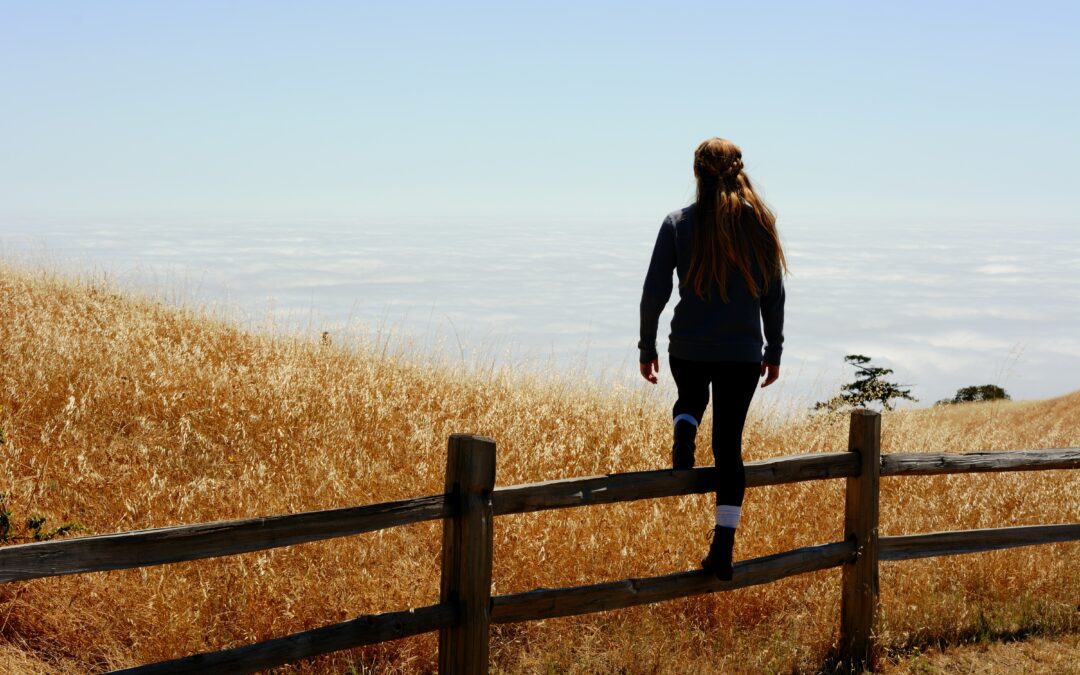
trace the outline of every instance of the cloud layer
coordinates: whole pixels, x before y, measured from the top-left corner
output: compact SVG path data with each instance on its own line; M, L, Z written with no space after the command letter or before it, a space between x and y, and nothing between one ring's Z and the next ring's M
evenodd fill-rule
M190 302L226 303L257 319L271 309L277 321L335 330L348 325L374 330L388 327L412 335L429 348L439 344L497 360L545 361L558 368L588 369L595 377L616 377L636 371L637 303L656 226L461 227L231 224L212 227L111 225L97 227L9 226L0 238L4 256L44 256L66 268L105 270L123 282ZM950 395L961 386L995 382L1018 398L1046 397L1080 389L1080 239L1067 227L1033 225L1019 230L993 226L937 227L916 224L869 228L813 228L795 223L783 230L792 268L788 284L784 391L810 397L825 396L851 376L841 361L846 353L863 353L896 370L895 380L911 384L924 404ZM671 314L671 304L661 318L661 351Z

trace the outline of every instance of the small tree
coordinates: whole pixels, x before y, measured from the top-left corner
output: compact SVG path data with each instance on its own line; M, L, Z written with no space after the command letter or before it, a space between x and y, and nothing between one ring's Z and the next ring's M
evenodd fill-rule
M918 401L910 393L909 387L882 379L893 373L892 369L873 366L869 365L872 358L863 355L854 354L843 357L845 361L856 368L856 380L841 387L841 393L826 401L815 403L815 410L826 410L831 412L854 408L866 408L872 403L880 403L885 410L893 410L892 399Z
M1003 388L999 386L991 384L983 384L985 385L970 386L958 389L953 399L944 401L950 403L974 402L996 400L1011 400L1011 398Z

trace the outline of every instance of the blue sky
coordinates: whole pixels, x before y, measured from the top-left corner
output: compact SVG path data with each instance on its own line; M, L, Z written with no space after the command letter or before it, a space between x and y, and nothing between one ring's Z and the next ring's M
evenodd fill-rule
M691 196L689 155L700 139L721 134L743 145L749 169L785 222L865 228L896 222L982 222L1021 228L1030 219L1071 222L1078 214L1076 155L1080 154L1078 3L1064 2L573 3L103 2L0 2L0 144L0 219L183 219L194 224L230 218L443 223L654 222Z

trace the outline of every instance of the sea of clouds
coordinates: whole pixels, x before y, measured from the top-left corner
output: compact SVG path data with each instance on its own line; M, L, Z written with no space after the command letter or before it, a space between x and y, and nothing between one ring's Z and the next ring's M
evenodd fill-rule
M638 304L641 286L659 221L628 226L567 224L552 226L378 224L225 222L199 226L182 223L79 224L8 223L0 231L0 256L81 274L106 275L124 286L146 290L176 302L216 306L254 328L277 327L334 335L368 334L468 363L512 364L607 382L646 386L636 375ZM961 386L991 383L1005 387L1014 398L1043 398L1080 390L1080 237L1063 224L1026 226L890 224L886 226L818 227L796 221L782 230L793 274L787 279L787 322L782 384L762 394L812 401L828 397L853 376L842 356L860 352L895 370L893 380L910 386L922 405L950 397ZM674 297L661 319L659 351L664 352Z

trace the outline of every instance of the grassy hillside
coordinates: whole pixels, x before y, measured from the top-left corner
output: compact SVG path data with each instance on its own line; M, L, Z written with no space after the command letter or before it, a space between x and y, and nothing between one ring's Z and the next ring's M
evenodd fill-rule
M610 389L494 369L468 368L401 357L387 342L341 347L302 337L249 333L206 314L120 294L113 288L0 266L0 488L13 523L8 543L29 540L28 516L44 516L41 533L76 522L89 534L370 503L441 492L447 436L455 431L491 435L498 441L498 484L664 467L670 435L670 401L653 391ZM394 530L213 560L0 585L0 672L72 673L126 666L261 640L367 613L433 604L438 598L439 523L426 523ZM491 655L498 671L623 672L811 672L821 665L837 635L840 571L830 570L759 587L596 615L495 628ZM882 642L894 650L980 638L1079 631L1080 545L1067 544L882 565ZM711 524L711 497L704 495L498 518L496 524L494 591L503 593L692 569L706 548ZM1080 475L1060 472L885 479L882 497L883 534L1080 520ZM1080 446L1079 393L1050 401L976 404L885 414L883 451L951 451ZM841 537L842 481L827 481L749 490L735 555L741 559ZM791 417L755 405L744 436L747 459L845 448L845 419ZM427 635L324 657L283 672L412 672L434 668L435 636ZM708 462L708 437L699 440L699 463Z

